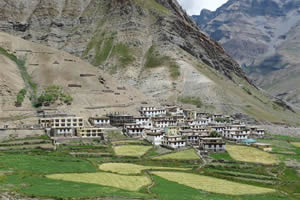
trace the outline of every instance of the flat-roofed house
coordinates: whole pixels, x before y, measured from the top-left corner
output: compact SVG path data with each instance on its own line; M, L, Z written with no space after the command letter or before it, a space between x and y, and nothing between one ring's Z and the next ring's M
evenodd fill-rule
M146 135L147 140L153 144L153 145L158 146L162 145L163 140L165 135L165 132L163 131L159 131L161 132L147 132Z
M84 128L77 128L77 135L78 137L87 138L99 138L104 139L103 132L104 131L100 128L96 127L86 127Z
M169 136L167 135L165 136L164 136L162 144L163 145L167 147L169 147L175 149L181 148L186 146L186 140L183 139L182 136L178 135Z
M84 122L82 117L56 117L52 118L41 118L39 121L41 127L46 128L50 128L50 136L53 137L71 137L75 136L76 132L76 128L83 128L84 126Z
M197 112L191 109L184 109L183 112L186 118L190 120L193 120L197 118Z
M199 142L200 143L199 148L199 149L203 151L220 152L225 152L225 146L226 144L222 138L207 137L205 138L201 138Z
M188 125L193 126L194 125L207 126L209 122L208 121L207 119L198 119L194 120L189 120L187 121Z
M248 131L238 130L234 129L236 130L229 130L225 129L223 133L223 137L229 140L235 141L239 141L243 140L248 139L249 133Z
M210 116L210 114L205 112L197 112L196 115L197 118L205 118L209 116Z
M53 123L51 127L52 128L71 127L72 128L80 128L84 127L84 122L82 117L62 117L60 118L53 118Z
M252 146L267 152L272 152L272 145L271 144L261 143L255 143L250 145Z
M180 134L185 140L186 138L186 141L188 145L197 146L199 145L199 142L200 138L209 137L209 133L205 132L201 132L190 129L188 130L182 130L181 129Z
M153 127L152 120L148 117L135 117L135 123L146 129L152 129Z
M179 116L179 115L183 116L183 109L177 106L170 106L166 108L167 113L171 115L172 116Z
M218 132L216 133L221 133L222 134L226 128L226 126L222 126L216 125L218 126L211 126L211 130L214 131Z
M40 118L39 120L39 124L41 128L51 128L51 127L53 123L53 118Z
M75 128L67 127L55 127L57 128L52 128L50 131L50 137L72 137L76 135L76 133Z
M90 120L89 121L91 125L96 126L109 126L110 124L110 118L108 117L92 117L88 119Z
M165 127L165 132L169 135L178 135L179 131L180 128L177 126L167 126L169 127Z
M141 115L148 117L154 117L165 116L166 114L166 110L162 108L150 107L141 107L140 111Z
M126 124L131 123L135 123L135 120L133 116L128 114L114 113L112 113L107 115L110 119L110 124L115 127L123 127L125 123Z
M141 137L143 136L144 132L145 129L138 124L133 123L131 124L125 124L123 130L124 133L129 136L134 137L138 136Z
M154 127L163 128L165 128L171 126L177 126L177 122L176 120L168 119L154 119L153 122Z
M39 121L40 126L44 128L61 128L66 127L75 128L79 128L84 126L83 118L81 117L57 117L53 118L40 118Z
M265 134L265 130L263 129L259 129L256 127L250 127L250 134L252 137L259 138L263 138Z

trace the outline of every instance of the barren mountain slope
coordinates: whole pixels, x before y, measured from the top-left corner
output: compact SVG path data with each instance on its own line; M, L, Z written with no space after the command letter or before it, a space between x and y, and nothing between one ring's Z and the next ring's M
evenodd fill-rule
M192 97L196 97L197 104L203 104L200 109L231 114L242 112L251 115L257 119L264 121L281 122L297 122L299 118L296 114L274 102L250 83L239 66L231 57L226 54L220 45L203 34L192 20L188 17L175 0L87 0L51 1L41 0L25 1L15 0L9 1L0 0L0 29L13 35L21 36L25 39L48 45L66 51L83 59L111 74L123 83L128 84L137 88L149 97L153 97L161 103L183 102L196 104Z
M0 33L0 45L6 49L8 53L15 55L20 59L25 60L25 66L32 82L37 84L37 97L42 90L51 85L55 85L62 86L66 93L70 93L74 100L70 106L64 105L53 105L48 108L58 109L63 112L87 117L90 116L105 114L114 111L124 111L132 113L136 113L142 101L152 104L156 103L149 98L146 98L141 92L125 84L121 84L116 80L99 69L67 53L17 38L4 33ZM0 53L0 65L1 69L0 74L0 100L1 104L0 107L1 119L7 118L15 119L23 115L28 116L35 112L29 100L30 94L28 91L23 105L19 108L15 106L16 96L19 91L24 88L31 89L23 78L22 73L18 65L5 55Z
M256 84L271 92L274 95L296 105L300 106L300 94L299 96L300 74L299 43L300 13L300 2L296 0L263 0L259 1L255 0L230 0L214 12L203 10L200 16L193 16L204 31L213 38L221 43L229 54L235 58L245 69L248 74L254 80Z

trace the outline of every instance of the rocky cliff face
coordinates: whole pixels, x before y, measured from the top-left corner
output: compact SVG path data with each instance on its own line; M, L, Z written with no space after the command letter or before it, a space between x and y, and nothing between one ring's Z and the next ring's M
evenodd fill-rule
M270 109L273 110L272 106L273 102L265 96L250 83L238 64L224 50L219 44L201 32L199 28L182 9L176 0L55 0L51 1L41 0L0 0L0 30L27 40L33 41L66 51L85 60L109 73L123 82L139 89L146 94L157 99L160 103L189 102L190 97L197 97L203 104L203 109L212 109L221 112L248 112L249 105L245 101L250 98L254 107L259 110L264 107L254 96L249 96L249 89L251 94L256 93L270 103Z
M273 94L296 105L300 105L300 99L298 85L300 85L300 61L297 55L299 45L297 37L299 37L300 19L300 2L295 0L230 0L214 12L203 10L200 16L192 16L204 31L214 39L222 44L228 53L236 59L240 64L244 66L246 71L256 83L258 85L269 91Z
M175 0L162 0L158 1L152 0L147 1L139 0L78 0L64 1L58 0L54 1L38 0L29 1L23 0L8 1L0 0L0 30L23 37L25 39L42 43L68 52L88 60L96 66L101 66L108 71L117 66L105 66L108 65L119 65L124 63L118 63L118 55L111 54L111 50L116 46L124 43L123 48L134 49L138 49L133 58L128 58L126 65L134 65L141 69L136 75L140 73L144 64L143 59L149 48L153 45L159 46L159 48L165 48L164 52L167 55L172 48L178 48L186 51L229 77L234 73L241 77L245 78L244 74L236 62L224 52L223 48L200 32L198 28L183 11ZM112 70L118 73L119 70ZM103 50L108 52L99 52Z

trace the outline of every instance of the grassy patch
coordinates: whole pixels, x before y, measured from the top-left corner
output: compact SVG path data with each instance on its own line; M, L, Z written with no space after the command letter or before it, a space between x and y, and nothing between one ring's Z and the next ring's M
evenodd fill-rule
M155 185L151 190L156 196L157 194L157 198L161 200L242 200L240 199L247 200L292 200L292 199L286 196L282 196L281 194L275 193L271 193L259 195L251 195L237 196L223 195L225 194L210 193L180 184L179 184L175 182L169 181L158 176L153 176L154 180L156 184Z
M241 146L233 145L228 145L227 144L226 149L232 158L239 161L246 162L258 163L265 164L277 164L279 163L279 159L274 155L260 150L252 147Z
M180 66L168 56L161 56L158 51L157 52L154 45L152 46L151 46L146 54L146 58L145 67L149 69L154 68L156 68L162 66L168 66L169 70L170 77L173 79L176 79L181 75L180 70Z
M13 54L8 53L6 50L0 47L0 54L1 54L7 57L14 62L18 66L19 70L27 88L30 89L31 94L31 98L34 99L35 99L35 97L38 85L33 81L31 76L29 75L25 66L25 61L24 59L20 59L16 56Z
M102 64L107 60L110 53L113 47L114 35L115 34L102 32L97 34L89 41L87 48L83 54L83 56L84 56L88 55L91 50L93 50L95 51L95 55L93 60L92 63L97 66Z
M126 163L106 163L99 166L100 170L116 173L123 174L141 174L143 170L180 170L178 171L191 170L188 168L178 168L166 167L148 166L139 165Z
M300 142L291 142L291 144L298 148L300 148Z
M68 105L72 103L73 99L70 94L65 93L64 89L60 86L54 85L50 85L52 86L48 86L42 93L35 103L35 107L48 106L58 101L59 101L62 103L68 104Z
M135 0L141 7L146 8L157 13L158 14L166 16L164 15L170 15L170 11L159 3L158 3L154 0Z
M121 65L124 67L132 63L135 59L131 54L133 53L131 49L126 45L122 43L117 43L113 48L112 55L117 57Z
M60 156L38 155L16 154L5 154L0 156L0 169L12 169L17 171L35 173L45 174L54 173L60 173L81 172L94 172L97 170L92 164L87 161L78 159L68 156Z
M172 79L176 79L181 75L180 70L180 66L175 62L171 62L169 65L169 72Z
M94 65L99 65L103 63L108 58L109 54L112 49L113 45L113 38L111 37L108 38L103 41L103 42L96 44L96 50L95 48L96 53L94 63L96 64Z
M146 54L146 58L145 67L148 68L154 68L162 66L165 62L169 60L169 57L165 56L162 56L157 53L159 52L156 52L155 47L156 46L151 46L147 53Z
M227 153L219 153L211 154L210 156L215 159L218 160L225 160L232 161L233 160L231 156L226 152Z
M27 195L37 197L51 197L60 199L61 198L80 198L103 197L108 197L115 196L120 198L120 200L123 196L126 200L126 197L143 198L147 197L147 195L135 192L131 192L111 187L107 187L95 184L91 184L78 182L66 181L50 179L44 177L36 176L28 177L20 175L11 175L6 178L3 184L9 187L13 185L17 186L17 190L21 193Z
M181 152L172 153L156 157L153 158L153 160L200 160L200 157L197 155L193 149L188 149L190 150L179 151Z
M16 101L16 105L18 106L22 106L22 104L24 100L27 93L27 91L24 87L24 89L22 89L18 92Z
M119 131L109 131L107 134L107 138L110 139L114 140L114 139L118 140L119 139L126 139L128 138Z
M152 148L152 146L136 145L121 145L123 146L118 146L114 147L115 154L118 156L126 156L139 157L143 155Z
M198 97L187 96L185 97L180 97L179 96L178 101L184 104L187 104L197 106L195 107L200 108L204 105L203 104L200 98Z
M117 174L98 172L100 173L87 173L65 174L58 174L48 175L47 178L69 181L78 182L88 183L92 184L96 184L113 187L122 189L130 191L137 191L141 189L141 188L151 184L151 180L148 177L144 176L133 176L117 175Z
M273 189L258 187L250 185L242 184L224 180L210 177L186 173L176 172L151 172L154 174L170 181L172 181L197 189L203 190L209 192L225 194L232 195L239 195L256 194L271 193L276 191Z

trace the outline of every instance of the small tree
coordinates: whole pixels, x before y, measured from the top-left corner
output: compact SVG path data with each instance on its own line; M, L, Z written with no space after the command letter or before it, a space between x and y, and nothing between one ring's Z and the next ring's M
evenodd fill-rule
M215 131L213 131L210 133L210 137L220 137L220 134Z
M16 102L16 106L18 107L22 106L22 104L25 98L25 96L27 92L27 90L25 89L21 89L23 90L20 90L17 96Z

